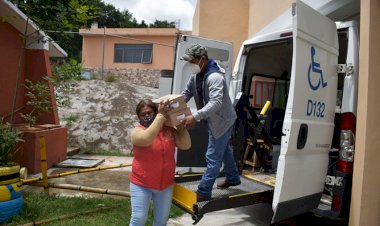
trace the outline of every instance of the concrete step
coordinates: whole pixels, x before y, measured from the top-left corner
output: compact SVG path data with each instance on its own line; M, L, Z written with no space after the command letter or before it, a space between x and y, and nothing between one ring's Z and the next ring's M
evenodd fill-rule
M67 147L67 156L72 156L77 154L82 150L78 147Z

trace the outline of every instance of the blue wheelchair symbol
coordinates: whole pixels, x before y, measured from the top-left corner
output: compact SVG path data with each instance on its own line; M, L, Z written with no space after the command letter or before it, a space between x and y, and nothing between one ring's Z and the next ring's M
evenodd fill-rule
M309 65L308 72L308 81L310 86L312 90L317 90L322 83L322 88L326 87L327 86L327 82L324 81L323 77L323 73L320 67L320 64L316 62L315 61L314 57L316 52L314 47L311 47L311 64ZM316 73L319 74L320 77L317 84L313 84L310 78L311 76L311 70Z

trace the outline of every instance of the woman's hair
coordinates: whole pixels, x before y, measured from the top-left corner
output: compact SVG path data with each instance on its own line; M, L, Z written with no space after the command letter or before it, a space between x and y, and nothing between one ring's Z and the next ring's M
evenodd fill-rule
M136 113L138 117L139 115L139 114L142 108L146 106L147 106L153 109L154 113L157 113L158 111L156 104L153 103L152 100L148 99L144 99L142 100L137 104L136 109Z

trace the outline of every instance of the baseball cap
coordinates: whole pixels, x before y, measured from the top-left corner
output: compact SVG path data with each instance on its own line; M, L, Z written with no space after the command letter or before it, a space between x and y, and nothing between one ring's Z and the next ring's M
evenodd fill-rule
M204 47L198 44L195 44L185 50L185 54L181 57L182 60L189 61L193 60L195 58L201 57L207 55L207 48Z

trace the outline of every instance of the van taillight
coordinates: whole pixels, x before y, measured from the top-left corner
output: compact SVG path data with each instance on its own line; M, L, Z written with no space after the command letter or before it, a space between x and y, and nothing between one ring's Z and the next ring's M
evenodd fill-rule
M341 207L341 196L339 195L333 195L332 206L332 210L336 211L340 211Z
M341 130L349 130L355 133L356 129L356 117L353 113L349 112L348 112L341 114Z
M356 116L352 113L343 113L341 116L341 121L340 144L339 157L338 161L337 170L343 173L348 174L353 174L353 164L355 148L355 140L356 120ZM340 212L344 201L343 194L334 194L332 198L332 210ZM352 188L347 188L350 189Z
M353 171L353 163L355 148L355 136L356 122L356 118L354 114L352 113L343 113L341 119L341 128L340 143L340 147L338 165L337 169L341 172L348 173L352 173Z

